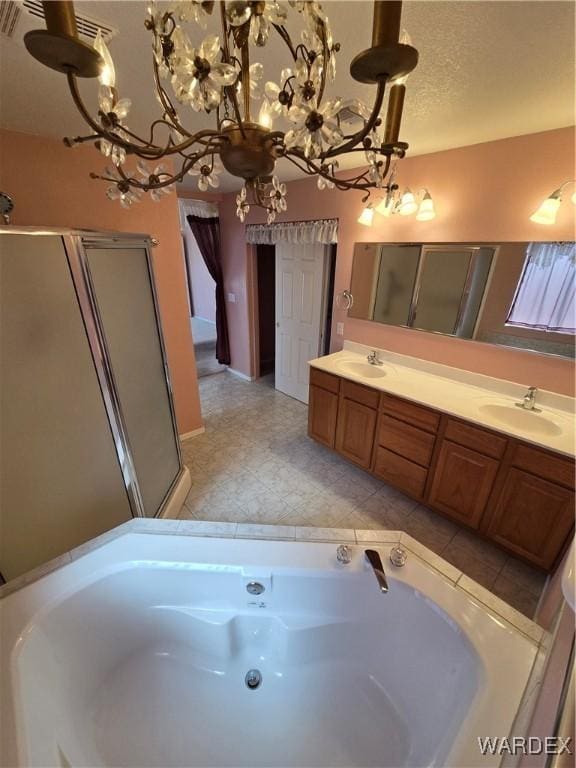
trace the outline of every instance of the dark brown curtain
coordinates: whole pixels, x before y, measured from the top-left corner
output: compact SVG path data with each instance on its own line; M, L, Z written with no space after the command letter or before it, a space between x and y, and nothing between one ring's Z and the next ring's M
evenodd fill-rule
M215 282L216 316L216 331L217 335L216 348L216 358L220 364L230 365L230 352L228 331L226 315L223 275L221 263L219 221L218 217L204 218L188 214L187 219L209 273Z

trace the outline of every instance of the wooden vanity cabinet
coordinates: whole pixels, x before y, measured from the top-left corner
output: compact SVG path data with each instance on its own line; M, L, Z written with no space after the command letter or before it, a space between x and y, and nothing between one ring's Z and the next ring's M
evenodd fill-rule
M499 461L448 440L442 440L427 500L431 505L457 521L477 529L492 491L499 467Z
M362 468L369 469L371 465L374 436L377 419L377 409L380 397L378 392L370 388L342 379L339 398L335 448L339 453Z
M338 406L338 397L340 386L340 378L311 368L310 376L308 422L308 433L310 437L330 448L334 448L335 443Z
M574 460L406 400L311 368L310 384L309 435L400 490L459 523L477 531L508 551L548 571L553 568L564 551L574 527Z
M439 442L427 494L427 502L432 506L456 521L472 528L478 529L492 491L500 466L499 458L506 449L507 439L495 433L450 417L443 416Z
M517 555L547 570L551 570L563 552L574 527L574 462L546 451L512 440L482 527L483 533L495 542Z
M418 499L423 499L428 476L428 469L432 459L439 420L439 415L432 410L383 393L381 401L376 444L374 452L373 472L380 478Z

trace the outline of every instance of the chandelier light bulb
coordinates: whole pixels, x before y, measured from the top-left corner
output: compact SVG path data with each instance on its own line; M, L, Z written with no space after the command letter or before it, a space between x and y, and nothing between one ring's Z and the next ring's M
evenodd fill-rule
M363 210L360 216L357 221L360 224L367 226L372 226L373 222L374 214L374 210L372 205L367 205Z
M414 195L409 188L406 188L402 196L400 204L399 211L400 215L405 216L410 215L416 212L418 208Z
M100 29L99 28L94 43L94 47L95 49L104 61L104 65L98 77L100 85L107 86L113 88L115 87L115 80L116 80L114 64L109 50L104 40Z
M428 191L426 190L418 208L418 211L415 218L420 221L428 221L434 219L436 216L433 199Z
M561 193L559 189L553 192L549 197L544 200L536 211L530 216L530 220L536 223L546 225L552 225L555 223L557 214L561 203Z
M263 128L267 129L271 129L273 125L273 114L268 101L267 100L263 100L259 113L258 120L259 125Z

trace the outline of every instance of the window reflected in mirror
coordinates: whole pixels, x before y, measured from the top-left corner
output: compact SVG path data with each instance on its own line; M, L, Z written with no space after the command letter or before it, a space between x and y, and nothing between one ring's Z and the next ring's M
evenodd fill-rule
M348 313L349 317L433 332L500 345L526 349L574 358L575 322L576 245L572 243L420 244L356 243L354 253L350 290L353 296L353 304Z

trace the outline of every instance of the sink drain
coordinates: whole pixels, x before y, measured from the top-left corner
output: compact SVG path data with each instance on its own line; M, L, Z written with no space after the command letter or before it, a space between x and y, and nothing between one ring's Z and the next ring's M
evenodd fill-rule
M252 690L257 689L260 685L262 681L262 676L260 671L256 669L252 669L247 672L245 679L245 683L248 688Z

